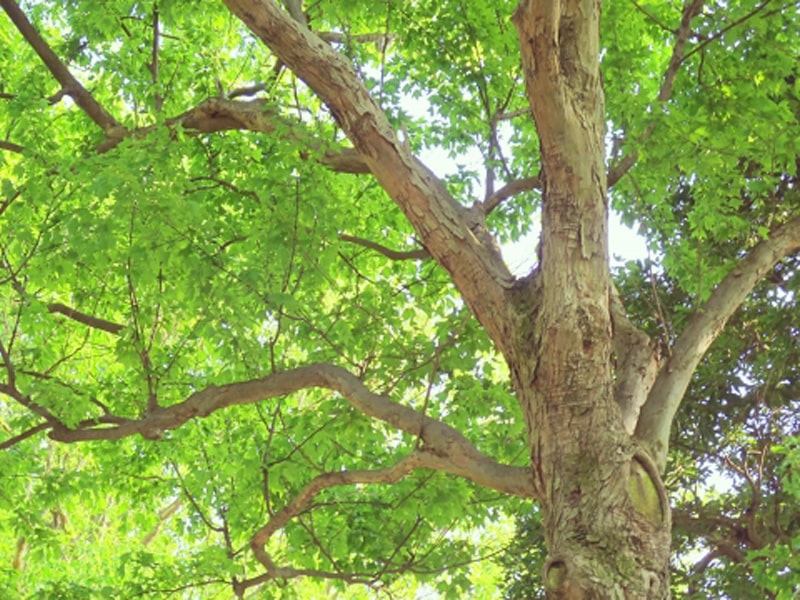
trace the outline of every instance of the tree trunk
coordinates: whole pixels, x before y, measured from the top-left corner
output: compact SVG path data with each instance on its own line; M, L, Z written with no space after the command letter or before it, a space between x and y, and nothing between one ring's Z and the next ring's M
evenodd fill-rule
M515 352L518 368L512 368L517 390L527 420L532 463L540 491L548 556L543 576L548 597L571 599L596 598L668 598L669 512L664 488L652 459L638 449L623 426L622 414L614 398L613 347L610 273L608 268L606 178L604 163L604 102L598 61L600 1L596 0L565 0L561 2L540 2L524 1L513 16L520 38L528 94L542 147L543 217L539 301L523 302L521 307L536 306Z
M619 418L611 396L582 397L580 392L553 395L541 392L535 385L520 394L524 407L532 412L537 426L530 436L532 460L539 489L548 557L543 576L548 598L581 599L599 598L640 599L660 599L669 597L668 568L670 545L670 517L665 490L651 459L637 448L619 426Z

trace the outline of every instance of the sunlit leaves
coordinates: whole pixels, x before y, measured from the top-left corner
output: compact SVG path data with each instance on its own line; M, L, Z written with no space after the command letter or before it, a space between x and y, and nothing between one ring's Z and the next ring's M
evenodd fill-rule
M126 128L139 130L106 152L96 152L104 136L60 87L6 18L0 21L0 135L14 150L0 149L0 338L4 353L0 381L17 386L21 400L0 404L3 441L55 417L71 426L108 417L138 418L152 400L169 407L208 387L262 376L308 362L327 361L346 367L374 390L454 426L488 455L509 464L527 464L525 427L503 363L441 269L430 260L393 261L358 239L399 251L421 249L407 220L371 177L337 174L314 162L332 143L346 142L334 119L306 87L231 16L222 3L160 2L23 2L34 23L77 78ZM33 597L215 597L229 592L232 581L260 572L247 545L253 533L323 472L384 468L420 447L420 440L368 418L328 391L306 391L190 421L156 441L137 438L59 447L40 432L0 452L0 555L26 562L23 570L0 565L0 587ZM612 193L615 206L649 238L655 264L633 264L618 282L634 319L665 348L736 261L797 209L798 94L796 10L764 10L761 2L711 3L697 19L670 100L656 101L670 58L681 2L618 2L604 3L602 62L611 160L638 149L639 163ZM351 63L411 150L455 160L444 181L459 203L468 207L512 179L537 175L539 147L525 97L510 2L306 2L306 18ZM468 564L496 551L501 532L489 525L530 508L442 474L419 470L395 485L355 485L325 490L267 545L278 563L334 573L329 581L270 587L269 597L369 597L373 588L347 587L335 574L350 572L395 594L488 597L497 572ZM680 421L671 485L682 487L682 507L710 509L738 519L750 498L743 473L729 475L736 489L713 494L705 483L723 464L751 468L754 454L788 431L797 401L797 328L785 314L796 308L797 261L782 262L742 310L701 368ZM273 135L231 130L201 135L174 120L209 97L262 98L282 118ZM538 190L510 198L490 216L488 225L501 242L520 239L535 229ZM789 561L788 544L751 554L752 576L768 589L782 574L759 560ZM784 529L795 480L771 479L766 489ZM707 590L733 589L751 576L743 568L723 569L705 582ZM115 325L113 333L51 310L55 302ZM527 536L525 560L537 570L544 558ZM778 462L774 454L761 454L768 469Z

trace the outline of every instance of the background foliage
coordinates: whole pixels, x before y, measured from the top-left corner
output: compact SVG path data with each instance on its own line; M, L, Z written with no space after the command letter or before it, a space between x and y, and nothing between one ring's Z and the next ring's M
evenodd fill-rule
M62 89L7 17L0 18L0 298L4 401L0 405L0 557L0 587L24 597L226 597L231 580L259 572L246 544L253 532L319 473L386 466L418 442L367 418L330 393L311 390L195 420L155 441L139 438L61 446L40 433L16 438L40 424L39 406L70 426L111 413L136 418L153 398L169 406L208 386L250 379L313 362L334 362L357 374L369 387L454 426L495 460L523 466L527 462L524 426L502 362L440 268L429 260L391 260L362 240L400 251L420 250L409 224L370 176L336 173L321 158L344 141L334 120L314 96L219 3L154 2L26 1L21 6L53 50L100 103L128 128L153 128L98 152L105 135ZM638 150L639 163L612 191L613 206L649 241L650 259L628 262L615 276L633 319L666 348L710 290L768 230L799 212L798 169L800 150L800 11L795 1L708 2L699 16L671 98L656 102L682 8L681 3L613 0L604 9L603 52L610 162ZM796 256L780 262L737 314L699 368L673 433L669 484L675 509L675 590L677 597L788 598L800 587L798 453L798 264ZM313 2L304 7L313 30L337 34L332 43L351 60L411 147L456 160L446 183L465 206L538 171L538 142L527 108L509 2L387 2ZM377 594L491 597L504 585L509 598L539 597L534 580L542 560L536 514L528 505L439 473L419 472L394 485L330 488L269 543L277 562L338 574L326 580L303 579L258 590L257 597L373 597ZM274 134L243 131L196 134L168 121L219 95L238 100L260 99L277 116ZM517 241L536 228L538 194L527 190L503 202L490 216L491 231L503 242ZM53 307L72 307L118 327L88 327Z

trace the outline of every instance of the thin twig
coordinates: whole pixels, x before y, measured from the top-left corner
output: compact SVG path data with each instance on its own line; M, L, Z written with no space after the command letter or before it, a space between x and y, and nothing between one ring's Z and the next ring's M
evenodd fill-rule
M108 332L112 334L117 335L124 329L124 325L119 324L84 313L61 303L51 303L47 305L48 312L60 314L92 328Z
M52 426L49 422L44 422L26 431L0 443L0 450L4 450L11 447L40 432L48 429Z
M160 28L159 18L158 5L154 2L152 22L153 35L150 70L151 71L154 93L154 108L156 113L160 113L163 106L163 98L158 90L159 78L159 53L160 35L159 26Z
M743 16L733 21L718 31L701 42L683 57L684 61L696 53L700 51L712 42L721 37L726 33L737 26L742 24L757 14L767 6L773 0L764 0L752 10ZM797 2L791 2L774 12L780 12L787 6L791 6Z
M664 74L657 98L659 104L664 104L671 96L678 71L685 58L684 53L686 44L692 32L691 23L694 17L701 11L705 0L692 0L687 2L684 7L680 24L676 34L676 38L669 64ZM609 170L607 177L607 187L610 188L633 167L639 156L638 150L634 149ZM655 123L650 123L642 135L637 138L638 144L642 144L650 138L655 128Z
M420 249L408 251L396 251L369 240L345 234L340 234L339 237L340 240L356 244L369 249L374 250L387 257L393 260L423 260L431 257L426 249Z
M649 19L655 23L664 30L672 33L677 34L676 30L671 28L666 25L659 19L653 15L643 7L635 0L630 0L634 7L645 15Z
M664 339L664 345L667 357L671 356L669 329L664 315L657 287L655 273L653 269L653 262L648 255L648 262L651 288L656 306L657 315L659 320L659 323L663 331Z

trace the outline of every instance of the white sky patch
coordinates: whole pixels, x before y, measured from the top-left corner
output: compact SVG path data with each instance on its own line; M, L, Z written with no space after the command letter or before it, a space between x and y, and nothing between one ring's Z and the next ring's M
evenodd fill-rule
M630 228L623 224L619 216L612 210L609 216L609 241L610 263L612 267L619 266L630 260L643 260L648 257L646 240ZM536 263L536 248L541 230L539 215L534 213L529 234L515 242L501 245L504 260L514 275L523 276L529 272ZM427 148L420 153L419 159L440 177L459 173L459 167L480 172L484 170L479 152L474 150L457 159L450 158L443 150L437 148L431 149ZM510 198L505 202L513 202L514 198Z

